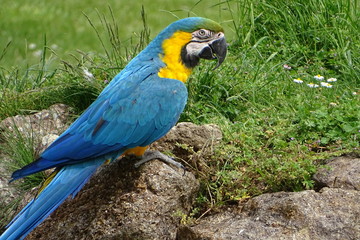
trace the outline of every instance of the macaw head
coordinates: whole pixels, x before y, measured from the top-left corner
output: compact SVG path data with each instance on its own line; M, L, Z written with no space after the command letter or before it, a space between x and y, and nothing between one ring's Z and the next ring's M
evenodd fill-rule
M183 25L183 31L191 33L191 38L189 42L182 47L181 55L181 59L187 67L193 67L197 65L200 59L217 59L218 61L216 67L220 66L224 60L226 56L227 50L227 44L225 39L224 32L223 28L217 23L209 19L201 18L187 18L174 23L177 25Z
M176 21L163 30L154 40L154 44L159 44L161 49L160 58L165 65L165 67L161 68L158 75L162 77L177 79L185 82L189 76L193 68L199 63L200 59L206 59L208 60L217 59L217 64L215 68L219 66L225 59L227 51L227 45L224 34L223 28L217 23L209 19L198 17L191 17ZM149 46L150 48L154 46Z

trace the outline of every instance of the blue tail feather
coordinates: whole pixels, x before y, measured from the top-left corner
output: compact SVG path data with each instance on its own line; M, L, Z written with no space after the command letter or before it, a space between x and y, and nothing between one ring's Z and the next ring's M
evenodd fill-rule
M64 201L71 195L73 198L95 172L98 167L104 162L104 158L94 159L94 160L66 166L60 169L54 178L32 201L27 204L13 220L9 223L5 232L0 236L0 240L13 240L22 239L47 217Z

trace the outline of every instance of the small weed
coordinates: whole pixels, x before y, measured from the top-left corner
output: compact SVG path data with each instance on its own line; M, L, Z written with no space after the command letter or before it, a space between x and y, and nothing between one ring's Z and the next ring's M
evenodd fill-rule
M21 131L16 125L14 121L12 125L9 129L5 130L1 133L2 143L0 146L1 153L5 155L11 160L6 164L8 168L9 172L13 172L34 161L37 156L36 152L36 148L34 144L34 138L35 134L33 132ZM45 174L41 172L39 173L33 174L23 179L17 186L18 187L23 190L28 190L40 184L45 178Z

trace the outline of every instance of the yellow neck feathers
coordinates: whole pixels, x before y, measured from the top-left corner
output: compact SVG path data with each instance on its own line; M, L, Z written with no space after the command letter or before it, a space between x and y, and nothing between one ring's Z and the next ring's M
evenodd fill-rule
M192 70L184 65L181 60L181 53L182 47L190 41L192 37L192 33L178 31L173 34L173 36L165 40L162 45L164 53L164 55L160 56L161 60L167 65L165 67L161 68L158 74L159 77L166 78L176 79L181 81L186 82L190 75Z

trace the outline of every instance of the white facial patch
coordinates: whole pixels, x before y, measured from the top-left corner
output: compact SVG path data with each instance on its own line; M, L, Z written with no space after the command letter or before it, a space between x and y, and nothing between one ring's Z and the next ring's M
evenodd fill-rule
M186 50L188 54L193 55L198 55L204 47L208 46L208 43L206 42L190 42L190 43L186 45Z

